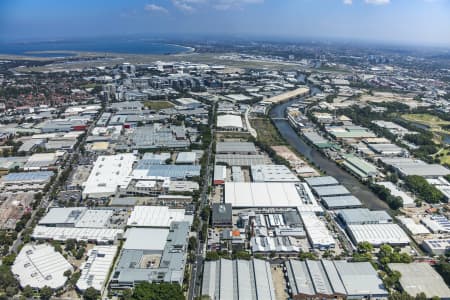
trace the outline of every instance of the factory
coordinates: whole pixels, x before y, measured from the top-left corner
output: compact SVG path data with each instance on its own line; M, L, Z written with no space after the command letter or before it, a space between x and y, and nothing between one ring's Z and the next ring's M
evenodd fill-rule
M108 226L110 219L114 212L112 209L89 209L85 207L70 207L66 208L54 208L50 209L48 213L39 221L39 225L51 227L68 227L91 228L105 228Z
M176 221L177 222L186 220L185 211L184 209L171 209L166 206L135 206L127 222L127 226L132 227L144 227L165 228L169 228L172 222Z
M119 154L107 156L99 156L95 162L89 177L83 185L83 198L105 199L116 194L118 187L125 188L129 182L128 178L132 171L133 165L137 160L136 156L130 153L125 154Z
M348 195L346 196L326 196L321 198L322 203L323 203L326 208L332 210L343 209L358 208L362 207L362 203L359 199L352 195Z
M52 240L64 242L70 239L72 240L81 241L97 244L114 244L123 237L124 232L122 229L104 228L84 228L62 227L53 227L43 226L38 225L34 229L31 237L36 240Z
M221 300L255 299L256 300L275 300L275 290L270 265L267 261L256 259L248 260L231 260L221 259L217 261L209 261L205 262L202 287L202 296L206 296L212 299Z
M216 147L216 154L233 154L252 155L256 155L257 151L254 143L250 142L217 142Z
M36 289L41 289L46 286L47 286L53 289L58 289L63 287L67 279L64 275L64 272L69 270L73 272L73 268L62 255L53 248L53 246L46 244L32 245L27 243L21 250L17 256L11 268L12 273L14 274L19 281L22 287L29 286Z
M424 293L427 298L437 297L446 300L450 299L450 290L449 288L442 278L430 264L426 263L418 263L414 262L409 264L399 263L389 263L388 265L391 270L400 272L401 274L399 281L402 290L411 295L416 295L422 293Z
M287 167L284 165L252 165L250 169L251 169L251 174L253 182L300 182L299 178Z
M340 299L344 298L349 299L387 299L389 293L384 286L376 271L369 262L358 262L336 261L324 260L314 261L310 260L302 261L290 259L285 264L285 275L287 279L287 287L291 298L295 300L306 299Z
M427 178L436 178L450 174L450 170L443 166L438 164L429 164L421 160L409 158L380 158L381 162L385 164L394 168L398 172L400 176L407 176L416 175L421 176Z
M311 211L319 213L323 212L323 210L316 200L306 183L280 183L272 182L268 183L262 182L225 182L225 203L230 203L234 208L279 207L295 207L300 211Z
M416 206L415 200L403 191L401 190L395 185L392 182L386 181L382 182L377 182L376 184L383 186L388 189L392 196L399 197L402 199L404 209L405 208L411 208Z
M182 284L184 276L184 272L187 256L189 228L190 226L188 222L172 222L169 228L131 228L127 230L126 239L111 278L110 283L110 288L117 289L132 288L137 283L145 281L152 282L165 282Z
M304 225L307 233L308 239L312 248L323 250L329 249L335 247L336 243L334 239L323 220L322 220L312 212L301 212L300 215Z
M343 155L344 160L342 165L354 175L358 177L361 180L367 180L371 178L375 178L380 174L376 167L372 164L360 158L350 154L345 154L347 155Z
M234 131L240 131L244 130L244 127L242 119L240 115L235 115L228 114L224 115L221 115L217 116L217 127L219 130Z
M38 192L42 190L47 183L49 183L53 175L55 174L51 171L33 171L31 172L10 173L1 178L0 183L5 192L6 191L12 192L17 191L34 191Z

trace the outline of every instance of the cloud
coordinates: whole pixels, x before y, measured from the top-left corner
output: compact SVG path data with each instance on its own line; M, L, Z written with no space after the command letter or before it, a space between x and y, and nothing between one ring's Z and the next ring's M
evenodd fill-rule
M390 2L390 0L366 0L364 1L368 4L378 5L382 5L389 4Z
M350 5L354 2L351 0L343 0L343 3L347 5Z
M196 11L199 7L210 7L217 10L225 10L238 8L239 9L243 8L246 5L263 3L265 0L172 0L173 5L180 10L186 12L192 12Z
M161 6L154 4L147 4L146 6L145 4L144 10L151 12L155 12L168 13L168 10L165 8Z

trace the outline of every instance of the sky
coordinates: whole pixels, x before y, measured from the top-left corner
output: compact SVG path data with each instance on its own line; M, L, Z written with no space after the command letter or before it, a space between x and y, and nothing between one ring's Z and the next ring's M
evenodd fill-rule
M441 45L450 46L450 0L0 0L0 41L15 41L69 39L88 37L139 35L151 38L169 36L187 37L194 36L282 38L293 39L333 39L390 42L398 44L431 45Z

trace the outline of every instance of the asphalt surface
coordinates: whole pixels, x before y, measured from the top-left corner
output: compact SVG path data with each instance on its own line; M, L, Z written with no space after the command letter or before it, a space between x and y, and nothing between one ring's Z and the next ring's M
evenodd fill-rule
M315 163L326 175L333 176L355 196L361 200L363 204L370 209L377 210L390 210L389 206L375 195L367 186L363 184L349 173L342 169L333 161L324 156L323 154L313 147L307 144L296 132L285 118L285 112L287 107L299 99L276 105L270 112L270 116L278 130L283 137L289 144L310 161Z

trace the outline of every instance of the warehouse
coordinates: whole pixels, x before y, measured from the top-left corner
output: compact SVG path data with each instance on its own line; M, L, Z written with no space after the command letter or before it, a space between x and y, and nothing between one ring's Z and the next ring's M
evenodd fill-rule
M402 191L395 185L391 182L387 181L383 182L377 182L378 185L381 185L388 189L392 196L399 197L402 199L403 205L404 208L413 207L417 206L416 205L416 204L413 198L412 198L404 192Z
M339 183L334 177L328 176L321 176L319 177L315 177L305 178L305 180L311 187L324 186L332 186L339 185Z
M85 207L70 207L66 208L51 208L47 214L39 221L39 225L49 226L54 227L68 227L91 228L104 228L108 226L110 219L114 212L112 209L88 209Z
M170 127L159 124L153 124L145 126L136 128L133 132L131 138L132 143L131 148L135 150L166 148L172 149L189 148L190 143L186 136L186 128L182 126L170 126ZM126 145L121 145L121 148Z
M342 163L344 167L361 180L367 180L367 179L376 177L380 174L379 173L376 167L372 164L362 159L350 154L346 155L343 155L344 161L343 163Z
M342 196L351 195L350 191L344 186L342 185L335 185L333 186L317 186L313 187L314 192L320 197L331 196Z
M450 299L450 290L444 280L430 264L426 263L417 263L412 263L407 264L399 263L389 263L388 265L390 269L401 273L401 276L399 280L401 287L404 291L410 295L416 295L421 293L425 294L427 298L438 297L441 299Z
M300 182L299 178L285 165L252 165L251 168L251 175L254 182Z
M441 165L437 164L428 164L424 161L410 158L381 158L380 160L385 164L394 167L401 176L405 176L416 175L428 178L436 178L450 174L450 170Z
M45 185L50 182L51 179L54 174L52 171L35 171L31 172L10 173L1 178L1 185L4 187L5 191L42 191Z
M406 153L406 150L394 144L389 144L391 143L386 144L380 143L376 143L372 144L368 144L368 147L374 151L376 153L385 156L400 156Z
M197 158L197 154L194 152L181 152L177 154L177 157L175 163L178 164L183 164L192 165L196 164Z
M407 231L412 235L428 235L430 232L425 226L421 224L417 224L412 218L401 216L397 216L396 218Z
M347 231L355 245L357 245L362 242L368 242L376 247L380 246L384 244L389 244L395 246L401 246L408 245L410 241L406 233L402 230L400 226L396 224L366 224L362 225L351 225L347 226Z
M35 154L31 155L24 166L24 170L27 171L35 171L44 170L52 168L55 168L55 164L56 164L60 156L56 153L38 153L40 154Z
M257 154L257 151L254 143L250 142L217 142L216 147L216 153L219 154L238 154L253 155Z
M225 182L225 203L230 203L234 208L237 207L295 207L300 211L308 211L321 212L323 211L310 190L306 183L263 183L259 182L255 183L245 182Z
M133 165L136 161L136 157L132 154L126 153L128 154L120 154L108 156L99 156L94 164L93 168L87 181L83 184L84 188L82 194L84 198L106 198L115 194L119 187L126 187L128 184L128 177L131 173Z
M307 260L301 261L291 259L285 263L285 275L287 278L289 293L292 299L330 299L343 298L352 299L371 298L376 299L388 297L389 293L384 287L383 284L376 271L369 262L355 262L322 260L318 261Z
M154 165L162 165L166 164L166 161L171 158L171 154L167 152L162 152L164 153L145 153L142 158L138 163L136 167L136 169L145 169L149 167L147 166Z
M381 224L392 223L393 221L392 219L386 211L371 211L366 208L356 208L354 209L345 209L338 211L338 215L340 220L346 225L352 225L373 224Z
M425 250L428 253L432 255L445 255L450 252L450 239L429 239L423 241L422 246Z
M220 165L215 165L214 168L214 177L213 181L214 185L223 185L225 182L227 178L227 171L226 166Z
M147 169L141 168L136 168L133 172L132 177L135 179L155 179L168 178L174 180L190 178L200 176L201 166L193 165L149 165Z
M150 282L160 282L177 283L181 285L183 281L188 247L189 223L185 222L172 222L170 229L152 228L131 228L127 234L127 238L110 281L110 287L114 289L132 288L137 283L145 281Z
M98 228L84 228L62 227L55 227L41 226L39 225L34 228L34 230L32 234L32 238L36 240L52 240L64 242L70 239L81 241L89 242L97 244L110 244L115 243L119 239L121 239L124 233L122 229Z
M333 237L323 221L312 212L301 212L300 214L307 233L308 239L310 243L313 248L323 250L335 247L335 241Z
M202 296L206 296L216 300L233 300L244 299L267 300L275 300L275 290L270 265L267 261L255 259L249 260L229 260L221 259L217 261L209 261L205 262L202 289Z
M321 200L327 209L335 210L336 209L342 209L357 208L362 207L362 204L359 199L352 195L348 195L350 196L332 196L322 197Z
M423 218L420 220L431 232L436 233L449 233L450 231L450 222L445 216L439 215L433 215L431 216L427 216Z
M170 228L172 221L181 221L185 220L185 209L171 209L166 206L135 206L127 222L127 226L132 227L149 227Z
M117 245L110 245L106 246L96 246L88 251L87 256L87 260L82 263L80 267L81 273L80 277L76 284L77 288L81 291L85 291L86 289L91 287L103 293L108 278L107 277L111 268L116 254L118 249Z
M288 236L266 237L268 236L259 236L255 237L251 237L250 244L253 254L259 254L270 255L270 253L280 254L285 255L292 255L297 256L301 249L301 248L293 244Z
M257 165L266 164L270 163L270 160L263 155L254 155L232 154L216 154L215 157L215 163L218 164L225 164L229 166L239 166L248 167L253 165Z
M217 128L224 130L231 131L241 131L245 128L244 127L241 116L239 115L232 115L226 114L228 115L221 115L217 116Z
M46 244L34 245L28 244L23 246L16 258L11 268L12 273L16 276L22 287L29 286L33 288L41 289L46 286L47 286L53 289L58 289L63 287L67 279L64 275L65 271L69 270L73 273L73 268L59 252L56 252L53 246Z

